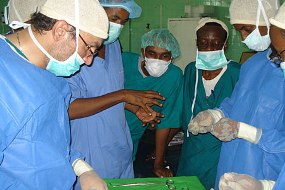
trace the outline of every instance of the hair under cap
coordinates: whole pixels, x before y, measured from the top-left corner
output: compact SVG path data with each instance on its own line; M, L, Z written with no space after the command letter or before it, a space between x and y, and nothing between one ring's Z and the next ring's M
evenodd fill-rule
M153 46L161 48L166 49L171 52L173 58L177 58L180 54L180 50L178 42L174 36L173 35L168 29L154 29L144 34L141 39L141 48L145 48L149 46Z
M226 24L220 20L208 17L207 17L200 19L196 28L195 27L195 32L197 32L197 31L208 23L216 23L220 25L221 25L221 27L225 30L227 34L227 39L228 37L228 28Z
M97 0L79 0L79 29L92 35L104 39L106 39L108 35L108 27L109 25L108 18L104 9ZM64 20L72 26L76 26L75 15L75 0L69 1L71 0L47 0L45 4L42 7L40 12L45 15L51 18L58 20Z
M40 11L40 7L47 1L45 0L11 0L8 2L8 6L9 12L8 10L9 15L8 18L8 22L10 23L13 21L26 22L30 20L32 14L38 11Z
M285 30L285 3L283 3L281 7L279 9L277 13L274 17L269 19L271 24L276 26L280 28Z
M103 7L117 7L122 8L129 12L129 18L136 18L140 17L142 10L140 6L133 0L99 0L99 1Z
M258 6L258 0L232 0L229 10L230 16L230 23L233 24L247 24L256 25L257 14ZM278 9L279 5L279 0L259 0L261 1L268 19L274 16ZM260 18L259 25L262 26L266 26L266 22L265 21L262 13L260 13Z

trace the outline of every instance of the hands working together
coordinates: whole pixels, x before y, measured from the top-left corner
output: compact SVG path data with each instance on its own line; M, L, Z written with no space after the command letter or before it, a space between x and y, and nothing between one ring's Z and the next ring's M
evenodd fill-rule
M262 130L255 127L242 122L238 122L225 117L222 111L220 110L216 110L208 109L197 114L190 122L188 126L188 130L194 135L196 135L200 133L206 133L210 132L213 135L220 140L225 142L233 140L237 138L242 138L252 143L258 143L259 139L261 138Z

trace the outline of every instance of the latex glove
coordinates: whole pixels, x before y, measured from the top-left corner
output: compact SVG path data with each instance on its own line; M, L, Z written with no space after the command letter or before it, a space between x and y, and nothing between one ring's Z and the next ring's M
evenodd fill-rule
M274 181L262 180L257 180L254 178L248 175L243 174L231 173L225 173L221 178L219 184L219 189L222 190L272 190L275 183Z
M81 190L108 190L108 188L105 182L98 176L94 170L86 172L85 172L79 176L80 183L81 187Z
M219 121L220 119L224 117L224 115L222 111L220 110L215 110L209 109L199 113L192 119L188 125L188 130L194 135L196 135L200 133L206 133L211 131L212 127L212 125Z
M259 139L260 139L262 134L262 130L255 127L247 124L245 123L235 121L228 118L222 118L216 123L212 126L211 133L212 134L220 140L223 141L230 141L237 138L242 138L250 142L255 144L258 143Z
M102 180L88 163L81 159L76 159L72 164L72 166L76 175L77 176L79 177L81 188L83 190L108 190L106 183Z

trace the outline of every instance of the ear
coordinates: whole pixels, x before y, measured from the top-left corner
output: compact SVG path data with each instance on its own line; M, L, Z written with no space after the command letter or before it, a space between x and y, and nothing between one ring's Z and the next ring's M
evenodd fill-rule
M52 28L52 34L53 38L55 41L59 41L65 39L66 39L66 38L68 34L69 29L70 31L70 25L66 22L62 20L58 21L57 21Z
M227 50L228 46L228 42L227 40L224 46L224 51Z

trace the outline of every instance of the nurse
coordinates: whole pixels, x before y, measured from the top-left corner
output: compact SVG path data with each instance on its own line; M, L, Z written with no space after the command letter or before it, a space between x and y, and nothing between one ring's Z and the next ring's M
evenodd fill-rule
M140 105L145 108L152 104L162 105L152 98L156 97L162 99L162 98L157 92L147 91L124 90L124 72L122 62L120 42L118 38L124 26L130 18L138 18L141 14L141 7L132 0L99 0L100 4L105 8L109 21L109 35L98 52L98 56L94 58L92 65L88 66L82 66L80 71L70 78L67 78L72 91L72 102L69 108L69 115L71 119L71 147L81 152L85 158L98 173L103 178L134 178L132 155L133 146L129 129L126 121L124 109L133 109L137 116L145 110L133 105ZM79 189L78 182L74 189Z
M197 50L196 61L189 64L187 66L184 73L184 80L183 115L183 126L185 135L177 174L179 176L198 176L200 180L206 189L214 187L217 168L222 142L211 134L205 134L195 135L187 133L187 127L190 119L201 111L213 108L220 106L220 104L226 97L230 97L236 83L238 81L240 65L233 61L227 60L223 51L227 48L228 28L223 21L207 17L200 20L196 28L197 42ZM186 134L189 134L188 138Z
M144 34L141 39L141 56L137 54L128 52L123 53L123 62L125 73L125 89L148 90L153 90L159 92L165 97L164 106L162 107L155 106L153 109L164 114L164 118L161 119L161 122L156 124L156 134L155 140L156 144L155 153L156 158L154 163L154 167L153 171L156 176L163 177L168 177L173 176L172 171L164 166L164 159L168 138L172 128L174 130L181 127L180 119L181 121L182 103L182 94L183 82L181 69L174 65L173 59L178 57L180 54L179 44L173 35L166 29L154 29ZM132 112L126 110L126 116L128 124L130 128L132 138L134 146L133 159L135 159L139 142L146 129Z
M101 44L103 39L107 38L108 24L107 14L97 1L90 0L76 1L64 1L47 0L39 12L33 14L30 27L6 36L0 36L1 53L0 58L0 92L0 124L0 183L1 189L17 189L21 190L46 189L57 189L70 190L75 180L75 175L79 176L82 190L94 188L102 190L107 189L106 185L89 165L80 159L80 155L70 149L70 129L67 111L70 97L70 90L66 81L55 76L60 75L68 76L77 71L82 63L91 64L90 51L94 52ZM88 49L79 38L80 34L90 45ZM24 6L31 11L34 7L29 5L26 0ZM76 14L79 12L88 12L92 15Z
M258 180L248 175L233 173L227 173L222 176L220 182L219 186L220 190L273 190L283 190L285 186L285 164L276 181L272 181L267 178L260 178L263 180ZM283 4L278 11L278 13L272 18L270 20L271 25L270 30L270 36L272 43L273 47L275 48L279 58L282 60L280 70L282 70L285 78L285 73L284 68L285 62L285 56L284 52L285 48L285 4ZM271 143L273 144L277 143L276 141L284 139L284 136L279 139L274 137L273 133L273 138Z
M285 157L285 145L283 140L285 129L285 104L284 100L285 94L285 84L282 70L279 66L272 62L269 56L272 51L269 49L258 53L243 64L240 74L240 78L235 88L231 97L224 100L218 109L210 109L200 113L189 123L188 130L194 134L210 132L219 139L226 142L222 146L216 180L216 189L218 189L218 182L221 176L227 172L235 172L250 175L258 179L276 180L281 170L280 166L284 165ZM257 21L262 14L264 19L269 17L263 9L267 5L271 3L269 1L256 1L257 13ZM255 41L263 44L268 41L268 36L260 37L259 31L255 30L257 34L253 34ZM270 7L274 8L277 3L275 0ZM238 12L238 9L233 10Z

